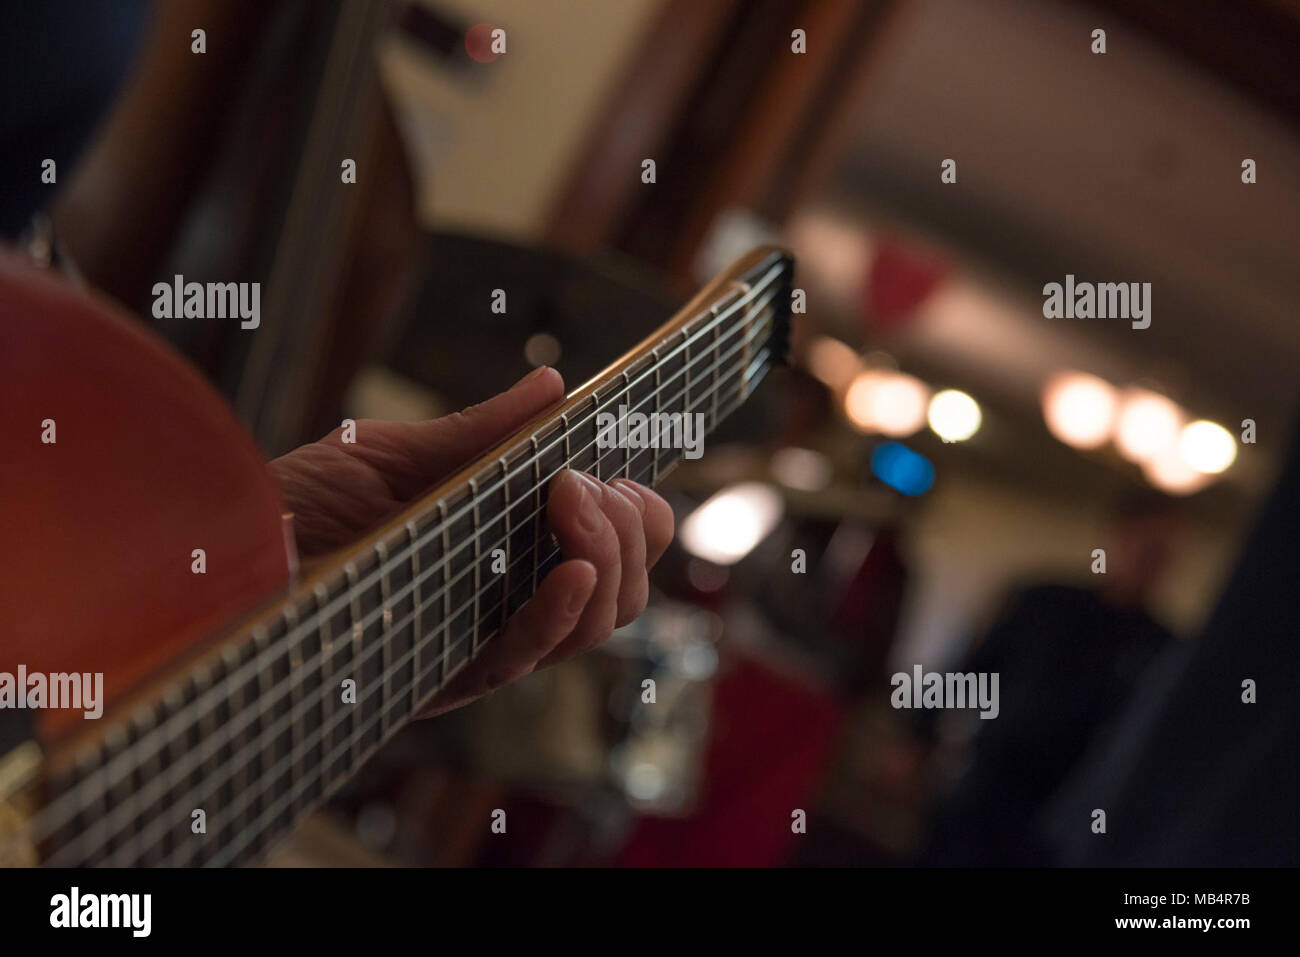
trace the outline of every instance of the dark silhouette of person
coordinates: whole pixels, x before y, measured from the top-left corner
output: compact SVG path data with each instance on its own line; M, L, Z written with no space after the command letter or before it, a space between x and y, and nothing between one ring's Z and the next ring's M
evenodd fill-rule
M1276 488L1260 511L1233 574L1199 638L1167 654L1144 681L1142 689L1045 815L1044 839L1058 863L1083 866L1296 866L1300 857L1300 527L1300 432L1297 428ZM1107 814L1105 834L1088 826L1098 808Z
M1121 709L1149 664L1176 640L1147 610L1147 601L1172 559L1181 524L1175 503L1154 494L1134 496L1118 508L1105 543L1106 565L1095 589L1045 584L1014 592L1000 617L958 670L999 674L999 711L996 718L978 721L968 769L940 801L919 863L934 866L1035 866L1051 862L1034 821L1079 761L1104 724Z

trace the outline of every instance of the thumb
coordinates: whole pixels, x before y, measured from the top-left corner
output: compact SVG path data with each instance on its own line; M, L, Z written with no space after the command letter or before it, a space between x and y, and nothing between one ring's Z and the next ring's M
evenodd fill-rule
M542 366L532 371L508 390L463 411L414 425L411 432L412 452L426 475L445 475L495 444L542 411L558 402L564 395L564 385L561 375L553 368Z

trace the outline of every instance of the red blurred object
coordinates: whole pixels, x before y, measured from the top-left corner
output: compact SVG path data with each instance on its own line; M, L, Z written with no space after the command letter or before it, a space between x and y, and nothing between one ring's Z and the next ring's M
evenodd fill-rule
M832 625L842 640L858 643L860 652L851 675L846 676L849 690L856 694L878 684L885 674L885 665L895 638L908 583L908 569L901 553L898 527L890 525L878 529L871 547L836 602L830 617Z
M868 325L895 329L907 323L921 304L928 298L947 276L947 264L929 251L886 238L877 244L866 284L863 290L862 303Z
M290 561L278 490L254 444L220 396L160 340L110 302L81 291L15 255L0 250L0 406L3 410L4 467L0 471L5 541L11 545L0 565L0 603L6 628L0 647L0 670L12 672L21 663L33 672L102 672L109 707L141 679L289 581ZM80 717L72 709L40 710L39 731L51 734ZM206 552L207 573L192 574L193 549ZM56 442L41 442L46 422L53 420Z
M802 809L812 818L819 782L831 757L843 709L831 694L776 672L750 657L729 658L716 683L711 738L706 763L703 801L695 815L685 819L642 818L616 863L624 867L761 867L782 865L800 836L792 832L792 810Z
M466 51L471 58L480 63L487 63L493 61L500 55L492 50L492 32L497 28L489 24L480 23L473 26L466 32L465 39Z

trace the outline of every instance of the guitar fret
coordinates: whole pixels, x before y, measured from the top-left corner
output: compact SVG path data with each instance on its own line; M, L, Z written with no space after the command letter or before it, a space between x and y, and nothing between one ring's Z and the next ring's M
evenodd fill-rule
M414 520L408 520L405 525L410 553L413 612L412 643L414 652L413 679L411 683L409 711L414 715L420 705L420 677L423 673L423 652L425 640L422 617L423 613L423 603L421 597L422 584L420 575L419 538Z
M193 765L186 783L187 790L195 797L191 807L183 809L187 816L200 808L209 817L214 815L217 809L214 803L217 796L206 783L216 765L216 756L214 752ZM215 719L211 709L200 711L199 719L186 729L188 746L191 753L212 735L215 730ZM211 688L211 674L207 664L202 664L191 674L190 691L187 695L186 706L201 698ZM191 833L186 838L185 859L202 861L210 836Z
M447 507L445 501L438 501L440 520L442 527L442 552L439 563L443 570L441 574L442 581L443 615L441 630L440 648L436 672L438 676L437 687L441 688L446 682L448 675L449 632L452 625L451 590L448 581L450 577L450 533L447 518Z
M106 794L109 806L115 809L119 804L129 801L132 789L131 770L129 766L125 773L119 775L116 781L110 776L106 788ZM128 741L125 728L118 726L109 730L105 738L103 749L103 758L106 765L114 762L127 751ZM116 828L107 829L103 848L105 856L110 857L121 849L133 839L130 831L136 820L135 814L128 812L127 819L128 832L120 839Z
M312 591L319 620L320 654L322 658L321 681L323 696L321 711L322 727L333 729L324 735L322 745L326 756L333 754L341 736L341 730L335 722L337 706L341 704L341 686L336 683L334 677L334 660L336 653L333 630L330 619L325 613L330 601L328 588L322 583L317 583ZM328 762L323 772L332 777L335 773L331 766L333 762ZM345 769L340 768L338 773Z
M662 407L662 390L661 386L662 368L662 362L659 355L659 349L657 345L652 351L654 366L654 381L655 421L661 421ZM658 484L659 474L659 449L651 449L651 457L652 469L651 478L651 485Z
M593 443L596 442L599 432L597 423L599 411L601 403L598 391L594 391L591 397L593 401L593 409L591 418L593 422ZM594 460L593 469L595 476L598 481L604 481L601 472L601 460L603 457L597 444L593 449L593 456Z
M780 303L732 308L728 296L719 299L601 380L584 398L495 459L477 463L478 473L393 531L316 584L292 598L243 637L160 691L157 706L142 706L67 772L48 786L61 809L56 820L41 823L54 862L237 863L257 855L390 736L423 703L507 626L510 617L537 589L559 550L545 532L545 481L560 468L581 469L602 481L617 476L656 484L682 458L680 449L599 449L598 413L611 403L658 416L706 414L711 430L751 394L783 352L774 343L783 315ZM788 264L769 258L743 272L742 297L788 275ZM357 700L340 715L339 680L355 680ZM189 814L201 806L207 814L208 833L192 834ZM482 562L494 553L505 558L504 570L486 570ZM532 574L512 566L529 560Z
M121 735L124 739L122 753L127 756L128 770L123 777L129 792L124 798L113 802L116 809L123 809L128 822L115 852L128 860L138 860L143 852L141 823L143 819L140 795L144 783L143 778L144 769L142 763L134 758L140 733L140 725L147 717L147 709L140 712L124 727Z
M194 835L190 831L192 802L184 800L190 792L190 776L183 763L189 754L190 742L187 728L180 733L167 738L159 756L163 768L159 798L161 805L159 817L162 822L162 849L165 861L180 850L193 850ZM182 714L188 702L183 684L178 682L168 686L162 696L161 710L164 720ZM78 865L89 864L89 858L84 858Z
M721 323L714 326L713 338L714 346L712 400L712 408L711 427L716 427L718 420L718 401L719 383L721 371L720 367L721 355ZM715 306L713 312L717 314L718 306Z
M267 800L265 776L269 770L267 756L267 752L270 744L262 742L268 720L274 720L274 714L268 715L264 708L258 708L256 722L257 732L254 739L258 746L254 748L254 756L257 763L257 772L254 780L261 782L254 787L255 798L250 809L254 816L253 820L259 820L266 809ZM264 653L270 642L270 635L266 628L260 627L255 630L253 641L254 652L261 664L256 669L259 701L267 701L270 683L269 662ZM262 836L258 835L257 849L260 850Z
M567 413L563 413L561 417L564 441L564 466L567 468L572 466L572 457L570 449L570 428Z
M480 624L481 612L480 605L482 592L481 567L480 506L477 479L471 478L469 482L473 518L474 572L473 578L474 596L474 615L470 654L471 661L477 657L480 645Z
M690 408L691 368L691 356L690 349L691 335L687 327L682 328L684 354L682 374L683 384L683 414L688 413Z
M307 732L307 742L304 747L303 758L309 770L320 766L328 753L321 735L316 732L324 725L329 713L327 707L329 691L327 680L331 667L323 640L325 622L316 613L319 606L319 596L314 589L312 595L304 595L298 606L298 618L308 623L297 626L300 632L298 639L304 663L301 678L302 696L305 706L302 710ZM303 798L304 807L310 806L321 792L314 782Z
M753 340L749 333L751 324L754 320L753 314L746 310L747 314L742 330L742 356L739 365L741 380L742 401L748 397L748 383L747 374L749 366Z
M350 747L350 766L355 767L359 760L361 749L361 736L359 732L363 726L362 703L367 700L361 672L363 649L362 645L363 629L356 586L358 574L354 563L350 562L345 567L345 574L349 596L350 642L351 677L355 683L356 695L356 703L350 707L349 735Z
M386 546L382 541L374 546L380 575L381 621L380 645L381 651L381 677L379 705L381 737L388 738L390 724L389 720L388 705L392 698L392 650L391 646L393 615L390 604L391 598Z
M107 788L101 790L88 801L85 810L85 817L89 819L91 833L94 833L93 822L103 821L110 809ZM103 767L107 762L107 757L102 747L84 752L77 760L78 775L84 778L99 767ZM87 860L87 864L93 863L97 856L92 854Z
M179 770L179 762L183 754L183 744L179 737L165 738L159 754L159 759L164 769L162 773L165 783L160 793L160 802L168 811L180 807L181 793L180 788L182 779ZM164 690L161 703L161 723L179 714L185 702L178 685L171 683ZM182 831L180 822L164 829L161 851L165 860L170 858L180 840L185 840L185 835Z
M535 593L538 586L540 540L543 506L539 444L535 432L531 437L531 441L533 468L533 480L535 501L534 520L534 541L531 559L532 563L532 589Z
M509 468L506 460L504 456L498 460L501 467L501 482L503 490L503 509L501 513L504 524L504 533L505 569L501 605L501 615L497 633L504 633L506 622L511 610L509 606L510 584L510 570L512 565L510 523L510 509L512 504L509 492Z
M212 680L211 669L205 664L201 664L193 674L194 696L196 700L208 692L212 686ZM215 717L212 709L204 709L200 714L197 724L197 730L200 740L208 738L214 731L214 725ZM210 773L216 762L215 753L207 756L196 769L200 776Z
M294 780L300 779L303 772L303 757L302 748L305 737L305 725L301 707L303 695L303 656L301 644L301 636L296 636L298 623L297 608L291 604L285 608L283 613L289 650L289 682L290 686L289 705L294 718L290 723L290 761ZM297 800L290 802L291 808L296 810Z
M247 783L246 764L241 759L244 733L240 732L231 736L224 747L218 751L219 761L224 764L228 759L236 762L236 772L229 776L218 791L223 806L234 803L237 795L243 794ZM226 677L224 683L230 690L224 702L226 717L219 724L231 719L243 711L245 706L244 685L232 678L241 664L242 654L238 647L228 647L222 651L221 660ZM244 821L242 813L238 816L230 815L227 823L217 834L218 841L225 842L238 833ZM164 860L170 852L168 831L164 831L162 839L158 844L158 852ZM147 853L141 863L161 863ZM161 797L166 801L170 797L165 791Z
M632 404L631 379L629 372L626 368L623 373L625 388L625 397L624 404L630 414L633 409ZM623 477L627 478L631 478L631 463L633 454L629 443L624 443L624 460Z
M157 707L150 705L138 712L133 723L133 737L136 744L147 739L160 724L160 716ZM151 750L143 761L138 764L141 783L158 780L163 769L160 753ZM160 863L164 852L163 847L157 844L141 847L137 844L129 858L128 863L135 862L148 866ZM166 801L165 793L139 811L144 819L152 821L164 816L170 808ZM228 662L228 658L223 654L223 662ZM139 807L134 800L131 806Z

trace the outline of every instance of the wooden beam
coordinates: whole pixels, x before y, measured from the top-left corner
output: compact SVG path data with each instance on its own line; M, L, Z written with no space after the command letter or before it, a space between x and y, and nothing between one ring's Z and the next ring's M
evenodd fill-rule
M608 241L640 184L641 160L653 156L670 135L685 102L709 66L738 0L668 0L618 83L614 86L590 129L570 173L547 218L546 242L579 254L590 253Z

